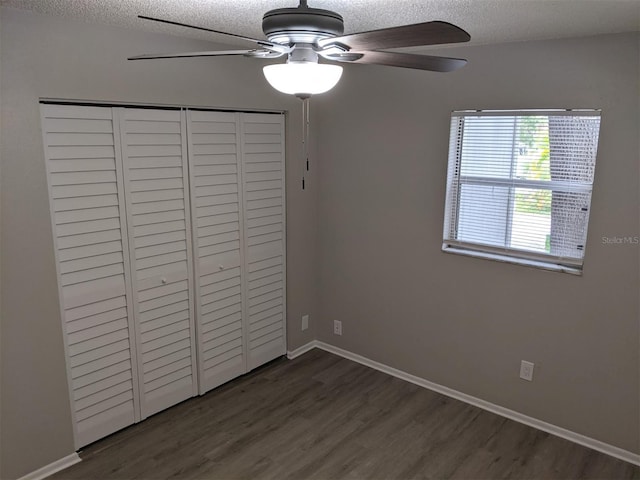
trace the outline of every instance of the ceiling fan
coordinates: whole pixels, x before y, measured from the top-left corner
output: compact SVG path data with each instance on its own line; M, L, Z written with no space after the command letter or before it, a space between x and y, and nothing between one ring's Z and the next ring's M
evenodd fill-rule
M237 55L256 58L269 59L287 56L287 63L270 65L263 68L266 79L276 89L284 93L292 94L304 99L314 94L324 93L336 85L342 75L342 67L334 64L319 63L319 59L346 63L383 65L440 72L451 72L467 64L465 59L382 51L388 49L465 42L470 40L469 34L461 28L447 22L435 21L381 29L359 33L344 35L344 24L342 16L332 11L308 7L307 0L300 0L298 7L277 9L266 12L263 17L262 28L268 41L182 23L140 15L142 19L225 35L256 44L256 48L244 50L210 51L167 54L149 54L130 57L129 60L196 57L231 56Z

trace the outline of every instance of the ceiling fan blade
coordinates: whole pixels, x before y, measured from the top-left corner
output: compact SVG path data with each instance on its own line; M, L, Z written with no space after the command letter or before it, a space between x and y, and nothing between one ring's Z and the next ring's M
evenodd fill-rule
M224 56L243 56L259 58L276 58L284 55L284 53L269 51L271 50L241 50L219 51L187 52L183 53L161 54L147 54L130 57L127 60L141 60L152 59L175 58L203 57Z
M233 37L258 44L259 45L268 49L284 53L288 53L290 51L290 47L283 45L273 43L266 40L262 40L226 32L203 27L186 24L169 20L161 19L142 15L138 15L138 18L151 21L189 28L224 35Z
M371 51L373 52L360 52L360 57L356 54L349 52L342 54L328 55L324 57L331 60L353 63L382 65L440 72L450 72L458 69L466 65L467 61L463 59L413 54Z
M355 51L366 51L419 46L465 42L470 40L470 35L462 29L450 23L438 21L388 28L324 39L318 42L318 46L325 48L338 44L344 45Z

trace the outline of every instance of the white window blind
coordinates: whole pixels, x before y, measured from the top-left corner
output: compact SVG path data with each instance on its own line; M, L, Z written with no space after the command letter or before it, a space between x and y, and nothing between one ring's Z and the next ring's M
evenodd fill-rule
M575 111L488 111L456 112L452 113L443 247L444 251L472 254L521 263L526 263L578 273L583 263L600 125L600 112L595 110Z

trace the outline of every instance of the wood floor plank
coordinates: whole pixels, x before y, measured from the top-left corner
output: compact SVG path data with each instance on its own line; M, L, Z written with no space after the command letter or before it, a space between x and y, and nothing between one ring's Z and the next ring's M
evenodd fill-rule
M640 479L640 468L565 440L425 389L323 351L315 349L292 361L281 359L222 386L200 397L193 398L93 444L80 453L82 462L54 475L51 479L176 480L217 479L277 480L448 479L592 479L605 480Z

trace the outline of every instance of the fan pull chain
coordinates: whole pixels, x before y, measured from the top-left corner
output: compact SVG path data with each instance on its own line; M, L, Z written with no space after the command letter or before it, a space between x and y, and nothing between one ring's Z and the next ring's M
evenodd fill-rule
M306 176L309 172L310 168L309 161L309 147L310 127L309 129L310 121L310 107L309 98L302 98L302 132L303 154L303 166L302 185L302 189L305 190Z

